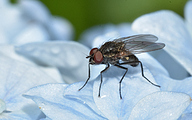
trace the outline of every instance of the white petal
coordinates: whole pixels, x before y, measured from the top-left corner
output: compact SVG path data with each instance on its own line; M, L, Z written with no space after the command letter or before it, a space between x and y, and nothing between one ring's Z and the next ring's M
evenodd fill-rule
M147 96L137 103L137 104L133 109L129 118L129 120L139 120L137 119L144 120L152 119L157 120L175 120L179 118L179 117L189 104L190 104L191 100L190 96L186 95L187 94L168 92L157 92Z
M89 49L84 46L76 42L71 42L73 41L69 42L53 42L37 43L33 43L24 45L16 48L16 51L21 54L29 58L30 58L39 64L47 65L52 66L59 68L59 69L62 74L65 81L69 83L72 83L76 81L85 81L87 78L88 66L88 62L86 58L85 58L88 53Z
M176 14L170 11L160 11L144 15L135 20L132 27L133 29L134 30L140 33L150 33L155 35L159 37L159 41L160 41L166 44L165 48L164 49L181 64L182 64L189 73L192 74L192 60L191 62L192 56L192 41L189 33L186 27L182 18Z

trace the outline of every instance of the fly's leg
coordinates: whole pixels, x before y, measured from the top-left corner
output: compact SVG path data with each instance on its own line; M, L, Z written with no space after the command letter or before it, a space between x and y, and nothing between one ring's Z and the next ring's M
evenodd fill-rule
M155 84L152 82L146 77L145 77L142 63L141 61L131 61L133 62L129 62L119 63L119 65L127 64L136 63L140 63L142 76L143 77L150 83L155 86L160 88L160 86Z
M119 89L120 99L122 99L121 90L121 83L126 74L128 70L128 68L121 66L117 64L114 65L120 68L127 70L126 71L123 76L119 82Z
M160 86L155 84L152 82L146 77L145 77L143 69L143 66L141 61L137 61L140 63L142 75L148 82L155 86L160 88Z
M108 63L105 69L100 72L101 76L101 80L99 88L99 92L98 97L100 97L100 93L102 82L103 82L102 77L102 73L106 71L110 66L109 63Z
M83 87L84 89L84 87L88 82L90 78L90 62L88 65L89 68L88 73L88 78L84 84L78 91L80 91Z

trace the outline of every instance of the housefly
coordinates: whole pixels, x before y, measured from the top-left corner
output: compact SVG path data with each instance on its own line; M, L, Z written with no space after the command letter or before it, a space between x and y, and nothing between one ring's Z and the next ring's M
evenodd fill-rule
M100 93L101 87L103 81L102 74L111 66L109 65L113 65L117 67L125 70L125 72L119 82L119 91L120 99L122 99L121 90L121 83L123 79L128 71L128 68L127 68L121 65L127 64L130 65L134 67L138 66L140 63L141 69L141 74L148 82L157 87L161 87L160 86L155 84L148 79L144 74L142 62L133 54L138 54L140 53L158 50L164 48L165 44L163 43L154 43L159 39L155 36L150 34L140 34L138 35L134 35L132 36L119 38L112 41L107 42L103 44L100 48L95 48L91 49L89 56L85 57L88 58L89 58L89 64L88 78L84 84L79 90L79 91L83 88L85 87L90 78L90 65L95 65L104 64L107 66L100 72L101 78L101 80L99 88L99 92L98 97L100 97Z

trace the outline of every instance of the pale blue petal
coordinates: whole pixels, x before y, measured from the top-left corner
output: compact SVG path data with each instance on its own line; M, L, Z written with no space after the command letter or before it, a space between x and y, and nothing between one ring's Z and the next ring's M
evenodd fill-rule
M101 96L99 99L98 95L99 91L99 87L101 76L98 76L94 83L93 88L93 94L94 100L99 110L109 119L117 119L126 118L130 114L132 109L137 102L141 99L147 95L160 90L159 89L159 88L152 85L144 79L141 75L141 73L140 66L134 68L132 67L127 67L130 69L122 82L122 100L120 99L119 90L119 82L121 78L125 72L125 70L113 66L103 73L103 83L101 89ZM146 77L154 83L155 83L154 79L150 72L146 69L144 67L144 73Z
M3 30L0 30L0 41L1 39L0 44L8 44L9 42L9 40L8 40L6 35Z
M75 100L66 98L63 95L64 91L67 86L67 84L46 84L48 85L44 85L34 88L33 88L26 93L25 93L24 97L30 98L31 99L35 101L39 107L46 115L48 117L52 119L62 120L63 119L78 119L76 120L85 119L102 119L96 113L80 101Z
M22 111L29 117L33 116L33 118L38 117L41 112L42 111L39 111L37 106L35 105L33 101L27 99L22 97L22 94L32 87L43 84L48 83L57 83L52 79L48 76L48 75L41 71L36 67L32 65L26 64L20 62L1 55L0 60L0 84L0 89L1 93L0 95L0 99L3 99L6 104L6 110L9 111ZM8 114L10 113L3 112L3 114ZM29 112L34 110L35 108L35 112Z
M55 17L55 16L51 18L50 23L46 26L48 26L48 31L50 35L52 40L73 40L74 34L74 32L72 24L68 21L67 20L60 17Z
M76 81L82 81L86 80L88 75L87 76L88 66L88 61L85 57L87 56L89 52L88 48L76 42L71 42L73 41L69 42L52 42L34 43L26 44L16 48L16 52L24 56L29 58L39 64L47 65L49 66L53 66L59 68L60 72L61 72L64 79L64 81L69 82L67 83L72 83Z
M8 4L9 6L9 1L5 0L1 0L0 2L0 6L3 7L7 6Z
M112 32L118 32L115 30L115 26L112 24L105 24L107 25L95 26L93 27L86 30L86 32L85 30L81 36L80 40L81 42L82 43L91 48L92 48L92 45L93 41L97 36L106 34Z
M98 44L102 45L103 44L102 42L110 40L114 40L112 39L119 37L124 37L128 36L132 34L134 34L134 33L131 28L131 24L129 23L121 23L123 24L115 25L111 24L107 24L103 25L95 26L86 30L81 36L80 38L80 42L91 48L96 46L93 44L93 40L97 37L99 36L101 37L103 36L104 41L102 39L101 41L97 40L99 43L97 43L98 46ZM114 34L116 35L113 35Z
M186 23L187 22L186 24L188 25L186 25L189 30L192 36L192 1L190 0L186 3L184 11L184 15L186 19Z
M119 38L120 37L118 32L116 31L113 31L109 32L105 34L98 36L93 40L92 44L92 48L98 47L97 48L101 47L101 44L102 46L105 42L114 40L115 38Z
M21 34L16 35L14 40L10 43L16 45L20 45L32 42L44 42L49 40L50 39L49 35L45 29L44 27L39 24L31 24L29 25L24 29L19 33Z
M0 117L1 120L35 120L39 118L38 115L41 115L37 112L39 112L39 107L38 109L37 105L35 109L31 108L33 109L30 109L29 113L30 111L30 114L26 114L26 111L7 111L1 114Z
M17 5L13 4L8 4L4 6L1 6L0 17L1 15L0 24L1 22L0 26L0 30L3 31L7 39L8 40L13 40L14 36L21 32L22 29L26 27L27 21L21 17L22 15L20 8ZM10 42L11 42L11 41L7 41Z
M39 66L40 68L40 70L44 71L44 72L56 81L58 82L56 83L65 83L65 82L62 77L58 69L54 67L51 67Z
M192 88L191 90L192 84L192 77L189 77L185 79L181 80L176 80L169 78L170 77L159 75L161 76L156 76L156 79L158 83L162 86L161 89L163 91L167 91L178 92L187 94L191 96L192 96ZM192 104L190 104L190 105L185 111L185 113L190 113L192 110Z
M190 120L192 118L192 114L190 113L186 114L182 114L178 120Z
M45 118L39 119L42 120L53 120L47 117Z
M180 63L181 63L184 68L191 74L192 74L192 60L191 62L192 56L192 42L191 37L188 31L182 18L173 12L162 10L164 11L160 11L144 15L136 19L133 23L132 28L139 33L148 33L156 35L159 39L159 41L160 41L166 44L165 48L164 49L173 57Z
M19 4L18 4L21 10L23 15L30 20L36 21L42 23L42 24L46 24L49 23L50 17L51 16L49 11L46 6L39 1L34 0L30 1L32 0L27 1L29 0L19 0ZM34 10L38 11L39 12L34 12Z
M95 81L90 81L92 82L88 82L88 84L82 89L80 90L82 91L77 91L83 86L84 82L81 82L70 85L65 89L64 96L68 97L66 98L71 98L71 100L75 100L80 102L91 109L96 113L94 114L98 114L98 116L102 116L100 117L104 116L99 110L97 107L93 98L93 82Z
M12 45L0 45L1 50L0 48L0 54L8 57L19 61L22 62L33 65L34 65L36 64L23 56L19 55L15 52L15 47Z
M154 76L161 74L167 76L169 76L169 73L168 72L157 60L147 53L144 53L136 55L138 58L147 69L149 69L153 76Z
M129 120L139 120L137 119L143 120L147 120L151 119L158 120L175 120L179 118L182 113L190 103L191 101L190 96L187 95L187 94L168 92L157 92L147 96L138 102L136 106L133 109L129 118Z

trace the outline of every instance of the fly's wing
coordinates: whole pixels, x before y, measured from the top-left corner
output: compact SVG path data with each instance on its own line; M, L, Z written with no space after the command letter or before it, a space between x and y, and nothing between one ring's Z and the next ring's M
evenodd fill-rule
M120 38L113 40L116 42L124 42L139 41L143 41L154 42L158 40L158 39L155 35L149 34L138 34L140 35L136 35L125 37Z
M137 35L126 37L121 38L113 40L116 42L123 42L125 45L125 50L133 54L137 54L139 53L152 51L161 49L166 45L163 43L154 43L159 39L155 36L150 34L139 34L141 35Z

